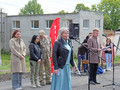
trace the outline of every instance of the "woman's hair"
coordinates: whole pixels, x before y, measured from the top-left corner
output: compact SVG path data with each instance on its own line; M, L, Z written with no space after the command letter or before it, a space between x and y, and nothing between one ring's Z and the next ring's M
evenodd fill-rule
M19 30L14 30L11 36L11 38L14 38L16 33L18 32L22 32Z
M68 31L70 31L65 27L61 27L59 30L57 38L57 40L61 39L61 36L63 32Z
M35 41L38 36L37 35L33 35L33 36L30 43L35 43Z
M109 43L111 43L111 39L109 38L107 38L106 41L107 41L108 39Z

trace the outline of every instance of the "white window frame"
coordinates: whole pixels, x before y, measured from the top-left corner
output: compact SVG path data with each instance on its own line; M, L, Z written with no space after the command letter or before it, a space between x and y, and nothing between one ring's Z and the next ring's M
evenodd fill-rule
M55 20L50 20L46 20L46 29L50 29L51 28L50 23L50 21L52 21L53 24L53 22ZM52 25L52 24L51 24L51 25Z
M20 29L20 21L18 20L14 21L13 22L13 29ZM19 27L17 27L17 22L19 22Z
M90 25L89 21L90 23L89 19L84 19L83 21L83 29L89 29ZM86 21L86 24L88 21L88 26L86 25L84 25Z
M100 20L95 20L95 27L99 29L100 27Z
M31 20L31 29L39 29L39 20ZM35 27L34 23L36 22L34 21L38 21L38 27Z

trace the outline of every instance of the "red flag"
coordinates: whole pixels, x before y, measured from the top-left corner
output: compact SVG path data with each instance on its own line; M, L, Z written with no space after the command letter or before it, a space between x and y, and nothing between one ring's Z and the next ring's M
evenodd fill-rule
M51 26L50 33L50 35L52 47L53 49L53 45L55 41L56 40L58 35L58 31L60 27L60 18L56 18L53 22ZM50 58L51 62L51 73L53 73L53 64L52 57Z

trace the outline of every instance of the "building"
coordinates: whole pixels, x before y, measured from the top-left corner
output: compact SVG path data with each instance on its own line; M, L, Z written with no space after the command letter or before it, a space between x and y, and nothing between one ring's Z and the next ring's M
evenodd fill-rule
M34 34L38 34L38 31L42 29L45 30L46 34L49 35L50 29L50 27L54 19L59 17L60 19L60 27L65 27L69 28L69 24L72 23L78 23L79 25L79 34L80 42L82 42L88 34L90 31L91 33L94 28L98 28L100 31L100 38L102 38L103 30L103 13L101 12L87 11L83 11L81 10L80 12L76 13L59 14L52 14L36 15L24 15L20 16L18 15L10 16L6 16L6 21L5 36L4 45L3 49L8 52L9 50L9 42L11 35L12 31L16 29L21 30L22 37L25 43L27 48L27 52L28 52L28 48L31 38ZM76 41L72 40L73 44L73 48L75 53L77 53L77 49L79 45ZM102 40L101 41L102 43Z

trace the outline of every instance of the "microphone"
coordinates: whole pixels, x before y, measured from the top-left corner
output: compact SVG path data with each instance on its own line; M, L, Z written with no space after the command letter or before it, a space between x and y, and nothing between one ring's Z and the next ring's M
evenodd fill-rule
M107 35L106 34L102 34L102 36L107 37Z

